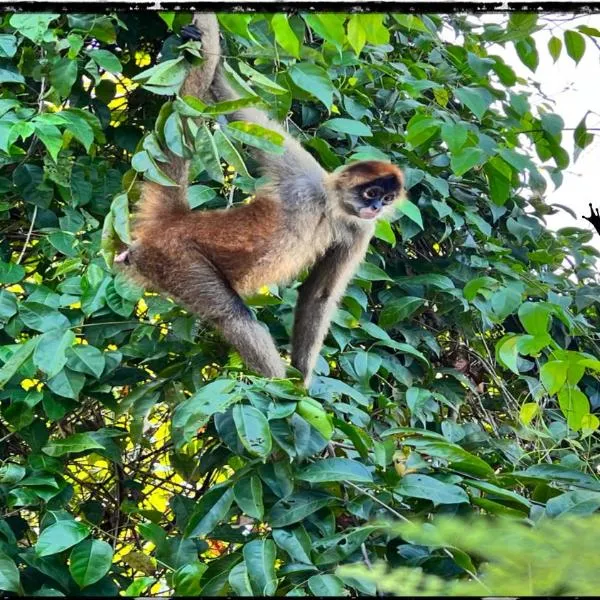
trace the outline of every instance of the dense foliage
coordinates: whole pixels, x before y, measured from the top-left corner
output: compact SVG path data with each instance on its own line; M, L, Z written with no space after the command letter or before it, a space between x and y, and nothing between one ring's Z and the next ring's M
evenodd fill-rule
M339 566L356 563L422 568L426 575L453 581L477 578L473 546L429 542L387 529L383 521L418 521L442 514L483 519L506 514L531 524L572 514L589 515L600 507L598 464L598 283L590 231L571 227L554 232L545 229L544 217L557 209L543 202L547 185L559 185L570 158L561 144L573 134L578 153L593 140L584 119L569 132L549 101L531 102L534 87L494 53L494 44L514 44L522 63L533 72L543 51L568 68L600 34L589 26L557 32L546 49L536 47L535 34L545 18L513 13L501 26L458 15L306 14L220 14L226 45L226 67L244 99L213 106L176 95L190 63L202 56L197 42L182 43L176 34L191 18L186 13L122 13L114 14L2 14L0 18L0 320L0 589L17 594L152 595L288 595L375 594L375 578ZM241 104L266 106L329 170L359 158L388 158L405 168L408 194L393 222L381 221L367 257L338 309L309 392L295 380L269 381L253 376L217 334L168 299L139 289L111 266L115 250L129 241L129 218L143 177L169 185L161 167L165 148L193 159L190 202L197 211L247 200L258 182L248 145L279 151L279 136L243 123L224 124L222 116ZM297 284L266 289L249 301L287 354Z

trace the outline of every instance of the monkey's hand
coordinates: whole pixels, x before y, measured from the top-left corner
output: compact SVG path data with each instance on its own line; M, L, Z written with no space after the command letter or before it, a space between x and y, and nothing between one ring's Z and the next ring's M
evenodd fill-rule
M182 28L180 32L180 37L185 41L193 40L197 41L201 41L202 37L201 31L194 25L190 24Z
M129 256L129 249L125 250L119 254L114 258L114 263L121 263L127 265L131 264L130 263Z
M589 203L590 211L591 215L589 217L583 216L581 217L584 219L589 221L593 223L596 220L600 219L600 214L597 208L594 215L594 210L592 204L593 203Z

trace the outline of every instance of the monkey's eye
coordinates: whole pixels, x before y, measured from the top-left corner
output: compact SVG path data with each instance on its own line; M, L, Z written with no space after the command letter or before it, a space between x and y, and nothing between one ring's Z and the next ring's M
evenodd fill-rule
M385 204L389 204L394 200L395 196L393 193L388 193L382 197L382 202Z
M380 197L383 191L381 187L375 186L372 187L368 188L363 192L363 196L367 199L372 200Z

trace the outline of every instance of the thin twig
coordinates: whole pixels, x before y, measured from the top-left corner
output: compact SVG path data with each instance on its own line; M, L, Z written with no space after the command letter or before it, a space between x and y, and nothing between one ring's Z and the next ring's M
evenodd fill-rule
M368 569L372 569L372 564L368 555L368 553L364 541L361 545L361 550L365 564L366 565Z
M410 523L410 520L400 513L393 508L388 505L366 490L358 486L352 482L345 480L344 481L345 484L349 485L361 493L367 496L377 503L385 508L392 514L401 520L407 523Z
M34 207L33 214L29 229L21 251L19 256L15 264L19 264L23 258L29 243L33 230L35 222L37 215L38 206L36 204Z

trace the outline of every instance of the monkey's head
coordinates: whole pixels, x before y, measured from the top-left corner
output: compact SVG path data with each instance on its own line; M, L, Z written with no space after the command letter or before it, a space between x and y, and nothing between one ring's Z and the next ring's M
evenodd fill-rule
M347 166L334 175L336 194L339 200L341 209L349 216L361 219L372 220L380 216L385 210L389 206L400 197L403 185L403 178L402 171L392 163L381 161L360 161Z

